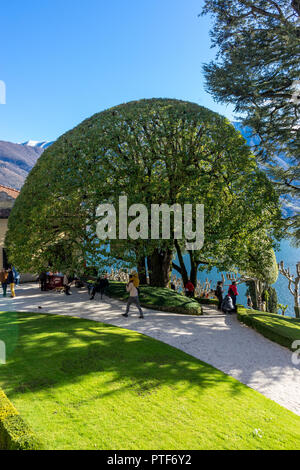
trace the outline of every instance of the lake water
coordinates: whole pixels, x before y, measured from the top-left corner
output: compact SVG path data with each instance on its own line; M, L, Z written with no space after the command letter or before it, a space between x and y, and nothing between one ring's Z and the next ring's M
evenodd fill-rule
M283 259L285 268L289 267L292 274L296 274L296 264L300 259L300 249L294 247L287 241L281 241L280 250L276 252L276 256L278 263ZM272 286L277 290L278 302L284 305L289 305L285 315L294 316L294 300L292 295L288 289L288 280L281 274L279 274L278 281ZM203 271L198 273L198 279L203 283L207 278L212 281L212 288L215 289L217 281L222 280L220 271L214 268L209 272ZM238 299L238 303L246 305L246 292L247 288L245 283L238 285L238 290L239 294ZM189 257L185 255L185 263L187 268L190 269L189 261ZM179 274L174 270L175 275Z

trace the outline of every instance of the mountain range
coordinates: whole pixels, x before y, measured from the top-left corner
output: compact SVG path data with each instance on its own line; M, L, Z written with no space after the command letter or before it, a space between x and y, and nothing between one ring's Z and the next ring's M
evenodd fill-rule
M9 187L20 190L28 174L33 167L40 156L43 152L52 142L39 142L29 141L22 144L17 144L0 140L0 185L8 186Z

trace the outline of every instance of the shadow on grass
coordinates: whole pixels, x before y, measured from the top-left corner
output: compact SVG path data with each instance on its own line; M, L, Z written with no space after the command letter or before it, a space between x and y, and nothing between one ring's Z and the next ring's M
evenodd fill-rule
M15 394L51 389L66 384L75 384L81 382L85 375L94 373L107 374L105 378L107 387L102 391L97 390L97 397L112 394L127 389L138 395L153 393L164 384L173 387L180 385L180 393L191 387L197 387L197 394L207 393L210 388L227 385L231 395L243 393L245 386L219 371L179 350L141 334L105 324L92 322L88 320L43 314L7 312L0 314L0 338L8 344L7 364L0 367L0 384L12 400ZM11 330L18 326L17 342ZM14 348L9 344L14 341Z

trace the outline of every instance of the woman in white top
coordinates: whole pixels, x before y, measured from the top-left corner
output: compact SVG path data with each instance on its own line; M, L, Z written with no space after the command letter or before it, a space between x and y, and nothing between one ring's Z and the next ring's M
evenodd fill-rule
M129 310L131 305L134 304L136 305L138 309L140 314L139 318L143 319L144 317L140 304L139 300L138 291L133 282L133 276L130 276L129 282L126 287L127 292L129 292L129 298L128 300L125 314L121 314L125 317L128 317Z

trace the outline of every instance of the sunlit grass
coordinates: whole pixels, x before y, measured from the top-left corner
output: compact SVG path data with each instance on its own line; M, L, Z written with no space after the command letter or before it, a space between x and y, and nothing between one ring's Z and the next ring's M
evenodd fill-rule
M7 365L0 365L0 385L47 449L295 449L300 447L300 418L258 393L210 366L174 348L141 334L112 326L81 319L59 316L5 312L0 314L0 338L7 343Z

